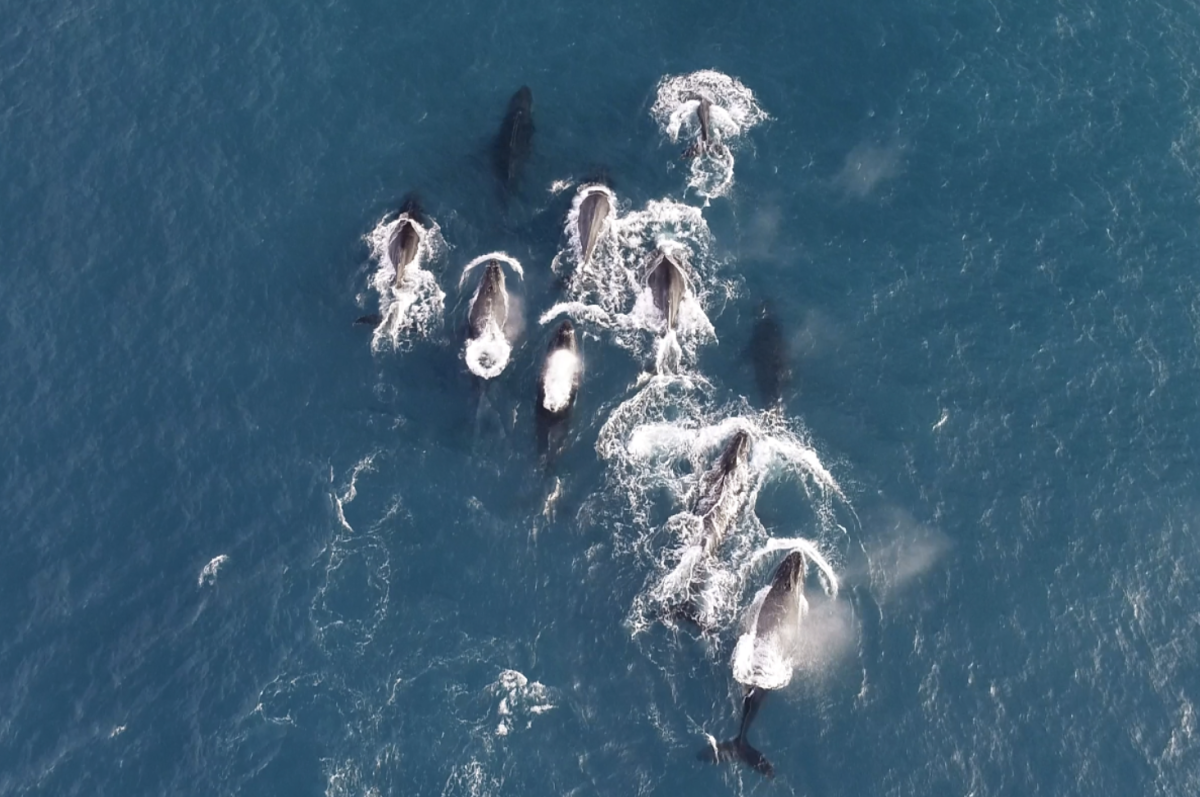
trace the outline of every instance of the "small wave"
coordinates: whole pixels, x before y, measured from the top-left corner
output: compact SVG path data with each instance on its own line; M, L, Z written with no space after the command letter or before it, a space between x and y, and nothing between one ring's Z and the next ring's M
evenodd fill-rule
M472 260L463 268L459 282L459 290L463 288L467 277L475 268L492 260L508 266L518 277L523 280L524 274L523 268L517 260L506 253L497 251L480 256Z
M204 566L199 576L198 581L199 586L211 585L215 583L219 570L230 557L227 555L223 554L215 557Z

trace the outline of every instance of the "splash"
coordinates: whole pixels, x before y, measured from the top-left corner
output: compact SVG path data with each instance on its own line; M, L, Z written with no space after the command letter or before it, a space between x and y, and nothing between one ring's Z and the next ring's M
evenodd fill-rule
M371 286L379 295L380 321L373 334L371 346L373 353L389 347L396 351L408 348L414 339L428 337L439 325L443 316L445 296L428 267L444 257L447 247L437 224L430 219L428 228L406 214L401 214L393 219L383 218L365 239L378 266L370 281ZM389 245L397 227L411 220L420 232L420 242L415 260L406 267L402 280L396 285L396 267L389 252Z
M554 266L560 273L567 263L574 268L567 285L567 300L550 308L539 318L542 325L564 314L583 327L609 332L611 341L639 357L652 357L658 373L673 375L695 360L700 346L716 341L715 330L707 315L709 306L723 302L735 294L737 282L719 277L719 263L712 253L713 239L700 209L668 200L650 201L644 209L609 219L609 227L587 263L581 263L578 248L577 214L567 216L568 249L557 257ZM655 249L662 248L684 265L690 285L680 304L674 340L668 340L665 320L644 280L648 259Z
M533 718L555 708L553 691L537 681L531 681L521 672L509 669L501 672L496 682L489 687L491 694L501 696L496 710L499 720L495 729L495 735L501 737L506 736L514 731L531 728Z
M638 394L616 408L600 433L596 450L610 465L611 491L623 495L634 517L632 539L617 542L619 548L636 556L652 569L645 587L635 598L626 622L635 635L665 617L670 624L682 606L707 630L718 630L734 621L742 592L764 550L777 550L781 543L774 542L754 511L761 491L768 484L796 484L826 546L845 545L846 533L838 514L854 512L840 486L797 424L771 412L756 413L743 403L732 407L713 407L707 403L707 392L678 378L652 377ZM745 431L751 440L745 471L737 474L714 505L704 498L712 477L707 475L735 432ZM833 572L819 549L804 549L827 579ZM674 511L663 524L653 517L665 507ZM705 539L724 526L715 546ZM797 546L795 539L781 544Z
M559 349L551 354L547 362L543 379L543 388L544 392L543 405L545 410L555 413L562 412L569 404L574 387L580 359L576 353L568 349Z
M468 340L464 353L464 358L468 368L472 373L484 379L491 379L500 375L506 367L511 357L512 348L503 331L494 320L489 320L484 332L480 336Z
M753 92L736 79L712 70L703 70L690 74L665 77L658 84L655 102L650 112L664 134L674 145L682 137L697 143L700 132L699 111L701 97L709 101L710 143L705 147L690 146L696 156L691 159L688 186L707 199L726 195L733 185L734 163L733 151L740 145L739 139L752 128L770 118L757 102Z
M520 324L520 313L511 312L510 295L505 291L506 320L503 329L494 318L489 319L482 333L476 337L468 339L464 351L464 359L471 373L484 379L491 379L500 375L508 365L512 350L510 339ZM523 279L524 271L519 261L503 252L493 252L474 259L465 266L459 279L459 290L463 288L469 274L479 266L494 260L508 267L519 279ZM478 297L479 291L478 286L471 302L472 307Z
M802 588L796 590L789 596L791 600L783 617L767 629L757 628L760 613L771 588L767 585L759 590L744 617L743 633L739 637L731 661L734 679L743 684L768 689L781 689L789 684L797 667L813 659L807 655L811 649L804 643L808 628L809 603ZM831 566L814 543L808 540L799 538L787 540L772 540L751 559L751 566L773 550L785 549L802 551L811 563L817 566L826 595L831 601L836 598L838 580Z
M215 557L204 566L199 576L198 581L199 586L211 585L215 583L219 569L227 562L230 556L223 554Z

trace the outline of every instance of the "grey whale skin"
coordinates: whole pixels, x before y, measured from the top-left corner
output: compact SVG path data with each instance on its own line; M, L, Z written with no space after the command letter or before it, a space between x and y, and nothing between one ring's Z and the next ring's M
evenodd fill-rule
M775 570L770 588L761 605L753 630L756 638L773 633L780 624L789 620L796 602L796 590L803 590L803 578L808 563L800 551L792 551ZM741 761L769 779L774 777L774 768L764 755L747 742L748 731L769 690L753 686L747 688L743 698L742 715L738 733L734 739L712 746L706 747L698 753L698 758L712 763L734 761Z
M661 249L657 249L651 257L649 268L647 272L646 283L651 290L654 303L665 318L668 330L675 330L677 325L679 306L687 289L687 279L680 265L669 255Z
M497 260L489 260L486 265L484 274L472 299L469 312L469 339L479 338L486 329L489 320L493 320L499 329L503 330L507 319L508 299L503 271Z
M388 254L395 268L394 287L400 286L408 266L416 259L423 234L420 225L422 224L420 207L414 199L408 199L400 211L402 219L393 232L388 245Z
M604 230L605 223L612 209L609 195L606 191L598 190L590 193L583 199L580 205L578 219L578 228L581 250L581 261L584 265L589 262L597 244ZM584 190L594 186L585 186Z
M714 556L724 540L729 527L741 512L749 497L749 485L747 481L748 461L751 445L750 434L740 429L733 434L712 466L702 474L691 513L700 518L701 526L700 550L703 557ZM710 631L695 600L689 599L668 609L668 615L675 620L692 624L705 633ZM701 580L694 577L689 587L694 590L702 584Z
M712 555L723 541L730 524L738 515L747 497L746 484L739 482L746 474L751 443L749 434L744 430L738 429L732 436L711 468L703 474L693 512L702 518L704 526L701 547L706 554ZM733 506L725 505L732 499Z
M422 209L415 195L410 194L402 204L399 216L408 216L394 229L388 244L388 255L395 268L393 287L399 288L407 268L416 258L423 234L418 225L424 225ZM376 313L359 317L354 321L354 325L378 325L382 320L382 316Z
M574 328L570 321L563 321L555 332L548 347L539 378L535 414L538 453L548 466L564 445L568 423L579 389L582 367ZM576 358L572 365L571 382L568 399L562 409L550 409L546 407L547 383L554 355L563 350L571 352Z

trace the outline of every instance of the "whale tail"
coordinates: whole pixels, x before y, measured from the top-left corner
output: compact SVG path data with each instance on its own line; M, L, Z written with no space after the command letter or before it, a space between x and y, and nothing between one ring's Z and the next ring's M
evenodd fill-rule
M719 763L735 761L740 761L769 779L774 779L774 768L764 755L748 743L742 735L734 739L717 744L714 740L697 754L699 759L711 763Z

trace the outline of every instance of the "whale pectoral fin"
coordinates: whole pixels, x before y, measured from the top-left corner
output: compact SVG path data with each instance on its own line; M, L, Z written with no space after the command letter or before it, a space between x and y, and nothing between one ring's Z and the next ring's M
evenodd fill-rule
M382 319L379 314L371 314L369 315L362 316L353 321L354 325L368 325L375 326L379 324Z

